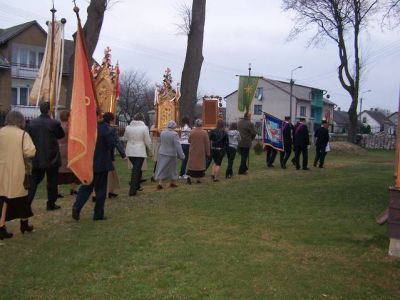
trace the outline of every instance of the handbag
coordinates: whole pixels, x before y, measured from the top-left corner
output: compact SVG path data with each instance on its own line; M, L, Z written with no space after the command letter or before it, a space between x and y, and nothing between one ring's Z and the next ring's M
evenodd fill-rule
M328 142L325 149L325 152L330 152L331 151L330 144L329 142Z
M32 184L32 163L30 158L28 158L24 157L24 142L25 130L22 136L22 153L25 169L25 174L23 184L25 190L29 190L31 188Z

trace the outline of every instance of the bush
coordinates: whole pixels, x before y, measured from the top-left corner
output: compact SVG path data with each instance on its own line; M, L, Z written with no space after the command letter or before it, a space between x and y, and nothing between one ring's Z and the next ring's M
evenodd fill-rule
M257 142L254 146L253 148L256 155L260 155L263 151L263 147L261 142L257 141Z

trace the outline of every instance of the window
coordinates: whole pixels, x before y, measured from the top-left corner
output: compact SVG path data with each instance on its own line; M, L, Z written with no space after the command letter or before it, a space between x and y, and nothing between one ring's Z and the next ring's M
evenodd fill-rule
M44 53L43 52L39 52L38 55L38 68L39 68L41 64L44 57Z
M255 96L258 100L262 100L263 96L263 87L257 87L256 91Z
M19 104L22 105L27 105L28 103L28 88L21 88L19 89L20 91Z
M12 95L11 104L13 105L17 105L18 103L18 89L16 88L12 88Z
M25 67L28 65L28 50L26 49L20 48L19 51L19 62L20 66Z
M254 105L254 115L262 115L262 105Z
M16 88L12 88L11 99L11 104L14 105L29 105L29 99L28 101L29 93L29 88L25 87L14 87Z
M367 118L365 117L364 116L362 122L365 123L367 123Z
M36 66L36 62L37 52L35 51L29 51L29 68L37 68Z
M306 107L304 106L300 106L300 116L302 117L306 117Z
M311 108L311 118L314 118L315 120L315 109L313 108Z

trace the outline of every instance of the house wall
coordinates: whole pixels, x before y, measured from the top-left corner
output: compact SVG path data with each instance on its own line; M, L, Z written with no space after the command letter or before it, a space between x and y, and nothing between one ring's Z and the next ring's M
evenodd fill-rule
M22 47L39 47L44 50L46 43L46 35L37 25L33 25L12 39L5 45L1 46L0 51L1 55L2 55L8 59L8 61L12 63L12 53L13 49L18 46ZM21 78L12 78L12 73L10 68L6 70L0 70L0 110L5 111L9 110L11 105L11 87L32 87L34 79L30 78L29 79Z
M380 132L380 123L378 122L373 118L366 112L362 112L361 115L361 120L362 124L366 124L370 126L371 128L371 133L376 133ZM365 121L364 123L364 118L366 119Z

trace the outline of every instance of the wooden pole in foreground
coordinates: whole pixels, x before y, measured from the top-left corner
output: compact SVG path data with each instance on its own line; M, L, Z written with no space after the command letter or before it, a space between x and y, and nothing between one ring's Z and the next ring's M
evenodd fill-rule
M397 115L397 119L396 138L396 149L395 166L395 170L396 182L395 184L396 188L400 189L400 176L398 176L400 167L400 161L399 157L400 153L399 149L400 147L400 88L399 91L399 105Z

